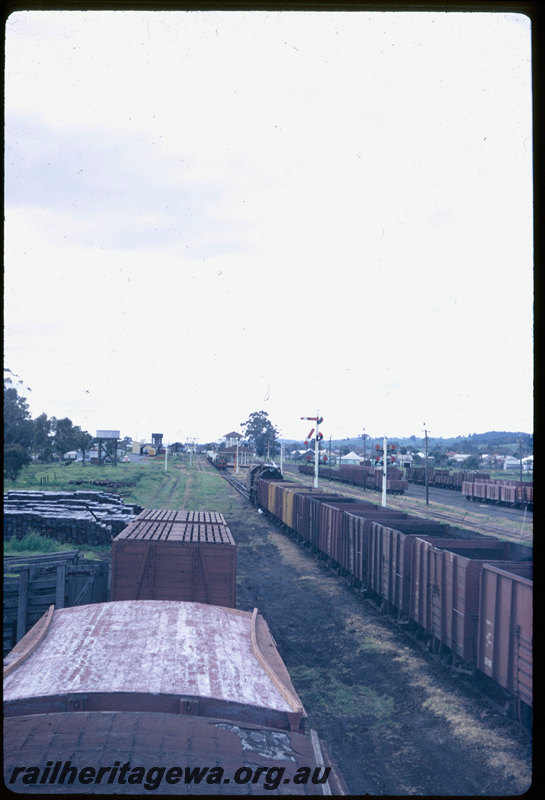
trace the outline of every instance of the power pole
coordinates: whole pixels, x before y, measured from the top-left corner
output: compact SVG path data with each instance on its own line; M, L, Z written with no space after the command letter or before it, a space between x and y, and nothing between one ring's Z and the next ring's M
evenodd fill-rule
M385 436L383 439L383 470L382 493L382 506L386 508L386 499L387 477L387 439Z
M428 432L426 428L424 428L425 438L425 487L426 501L426 505L429 505L429 493L428 470Z
M367 435L364 427L362 436L363 442L363 474L364 472L363 479L363 491L366 492L366 472L365 474L366 466L365 464L366 460L366 441Z

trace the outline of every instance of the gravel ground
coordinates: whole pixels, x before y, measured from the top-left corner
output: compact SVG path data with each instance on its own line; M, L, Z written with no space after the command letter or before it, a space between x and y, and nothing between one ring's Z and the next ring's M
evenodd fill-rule
M267 621L309 716L309 723L329 745L352 794L391 795L517 795L529 790L532 778L532 747L529 735L499 713L488 701L482 699L411 639L404 632L324 565L234 492L226 518L238 546L237 606L247 611L257 606Z

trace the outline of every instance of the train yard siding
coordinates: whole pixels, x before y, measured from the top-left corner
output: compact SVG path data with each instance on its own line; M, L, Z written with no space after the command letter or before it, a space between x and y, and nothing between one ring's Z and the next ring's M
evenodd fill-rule
M531 781L531 745L527 734L474 692L458 675L452 674L404 634L400 628L361 597L309 553L238 496L233 498L228 522L238 549L237 586L237 607L248 609L257 604L267 621L309 717L309 723L329 745L352 794L489 795L519 794L528 788Z

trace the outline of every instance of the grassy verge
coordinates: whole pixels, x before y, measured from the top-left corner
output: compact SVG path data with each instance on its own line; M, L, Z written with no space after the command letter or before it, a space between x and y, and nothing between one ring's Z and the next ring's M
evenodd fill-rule
M91 549L86 547L72 547L67 543L60 543L52 539L31 531L20 539L12 539L4 541L4 556L28 556L66 551L78 549L86 558L94 560L100 560L101 556L111 553L111 546L95 546Z
M145 508L186 509L198 511L216 511L227 514L233 506L232 491L216 470L202 470L186 456L171 459L165 471L163 458L155 461L100 466L75 464L65 467L54 465L30 465L23 470L16 481L5 481L4 490L71 491L85 490L110 492L121 496L126 503L134 503ZM4 555L28 555L74 549L30 531L23 539L4 541ZM97 546L91 549L78 547L89 558L100 558L111 549Z

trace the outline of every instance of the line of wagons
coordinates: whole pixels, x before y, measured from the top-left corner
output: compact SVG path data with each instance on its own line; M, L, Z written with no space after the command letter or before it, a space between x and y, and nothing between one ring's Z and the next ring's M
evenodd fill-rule
M428 468L428 485L434 487L460 491L469 501L482 502L504 505L519 508L533 508L533 481L516 481L512 479L491 479L490 474L467 471L450 472L446 469ZM404 471L408 482L424 485L426 481L426 471L424 467L409 467Z
M527 725L531 719L532 697L532 601L533 579L532 548L450 526L346 496L284 480L275 466L253 467L247 477L250 499L280 525L322 558L352 585L372 598L410 632L428 643L429 649L454 669L469 673L504 706L505 712Z
M319 470L319 476L347 484L372 490L381 491L383 482L383 468L364 465L342 465L337 468L320 465ZM388 466L387 473L387 482L386 489L388 494L403 494L408 488L408 482L400 468L393 466ZM300 474L314 475L315 467L309 464L300 464L298 470Z
M307 716L266 622L259 612L236 609L236 545L222 514L145 508L113 541L111 601L64 608L50 607L4 659L4 783L13 791L58 794L232 794L345 794L349 792L326 744L307 725Z

